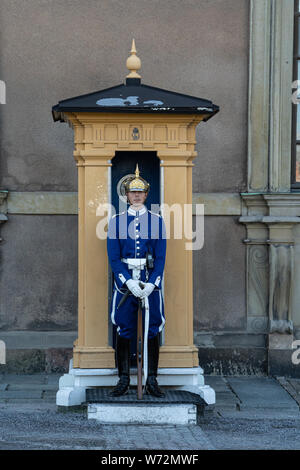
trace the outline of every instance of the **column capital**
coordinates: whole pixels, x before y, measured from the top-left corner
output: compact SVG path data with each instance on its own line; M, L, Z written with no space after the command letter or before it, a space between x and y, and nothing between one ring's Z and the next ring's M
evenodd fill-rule
M77 166L99 166L110 167L113 165L110 161L115 155L115 151L112 149L92 149L90 150L77 150L73 152L74 157L77 162Z
M197 156L197 152L193 151L181 150L173 149L161 149L156 152L159 159L160 157L162 167L168 167L172 166L174 167L179 166L190 167L194 166L193 159Z

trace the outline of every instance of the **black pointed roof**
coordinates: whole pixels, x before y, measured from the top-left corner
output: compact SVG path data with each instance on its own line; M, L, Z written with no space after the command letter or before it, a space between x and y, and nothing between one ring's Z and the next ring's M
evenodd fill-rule
M141 84L141 80L136 78L127 78L126 83L106 89L83 95L63 100L52 108L52 113L54 121L64 121L62 114L64 112L105 112L128 113L132 112L139 113L158 113L187 114L209 114L204 120L205 122L219 111L219 107L208 100L145 85Z

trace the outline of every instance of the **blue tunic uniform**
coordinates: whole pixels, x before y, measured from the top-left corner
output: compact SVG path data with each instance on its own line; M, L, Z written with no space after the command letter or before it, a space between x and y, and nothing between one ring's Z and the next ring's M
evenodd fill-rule
M149 325L147 323L148 337L153 338L161 331L165 323L163 299L161 291L166 252L166 232L163 217L148 210L144 205L138 212L130 208L126 211L112 217L108 225L107 248L109 261L114 275L114 287L111 308L111 315L112 323L116 325L119 335L128 339L135 336L137 321L138 299L131 293L124 303L117 309L119 302L127 290L126 281L132 278L132 272L125 260L131 259L145 259L147 251L153 256L154 262L153 270L145 268L140 271L140 279L144 282L149 282L155 285L153 292L148 296L149 310ZM143 309L143 318L145 318L145 309Z

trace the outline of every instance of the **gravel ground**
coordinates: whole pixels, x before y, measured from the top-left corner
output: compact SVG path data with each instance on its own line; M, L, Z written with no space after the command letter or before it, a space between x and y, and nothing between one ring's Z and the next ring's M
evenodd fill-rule
M216 416L203 420L201 424L201 429L213 445L215 449L223 450L227 449L240 450L300 450L300 417L290 418L283 417L274 418L264 414L254 416L244 415L241 412L242 417L237 417L237 412L234 417L229 415L226 417Z
M93 420L88 420L86 410L63 413L58 411L55 404L49 403L42 403L32 404L0 404L0 450L18 450L29 449L36 450L40 449L47 450L134 450L138 449L191 450L256 449L278 449L285 450L300 449L300 417L287 417L285 413L275 418L261 412L257 414L239 412L229 413L225 416L215 413L201 419L200 425L182 426L171 425L166 426L102 425Z

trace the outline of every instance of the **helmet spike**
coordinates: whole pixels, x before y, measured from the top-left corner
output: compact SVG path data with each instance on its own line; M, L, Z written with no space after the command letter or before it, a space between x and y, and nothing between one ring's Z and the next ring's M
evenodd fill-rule
M139 171L138 164L137 162L136 167L135 174L136 178L139 178Z

